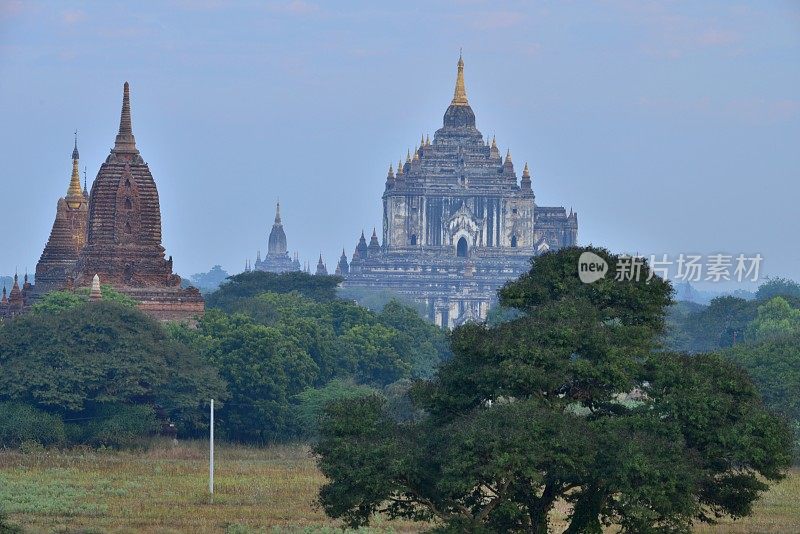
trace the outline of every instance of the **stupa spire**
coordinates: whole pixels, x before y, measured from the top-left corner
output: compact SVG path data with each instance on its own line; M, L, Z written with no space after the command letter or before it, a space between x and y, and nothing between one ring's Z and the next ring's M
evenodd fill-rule
M129 84L126 80L124 84L123 95L123 100L120 121L119 131L116 137L114 152L138 152L136 148L134 134L133 136L132 127Z
M463 58L460 52L459 60L457 66L457 76L454 95L450 105L463 106L467 106L469 105L466 92L463 73L464 67Z
M282 224L281 220L280 211L280 202L278 201L276 205L276 213L275 217L274 222L277 226Z
M79 155L77 147L77 130L75 133L75 143L72 155L72 172L70 182L67 193L67 197L68 205L74 209L80 206L80 200L74 200L77 199L82 199L83 193L81 188L79 168ZM72 204L69 200L73 200Z

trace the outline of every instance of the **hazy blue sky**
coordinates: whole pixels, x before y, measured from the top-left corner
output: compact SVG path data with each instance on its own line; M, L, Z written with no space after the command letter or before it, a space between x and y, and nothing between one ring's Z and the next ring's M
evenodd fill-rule
M313 262L321 250L331 270L344 245L349 256L360 232L381 224L381 199L387 166L412 149L422 133L434 134L452 94L458 50L463 46L468 96L483 134L495 134L502 151L510 146L518 173L528 160L539 205L573 206L579 213L579 242L604 245L616 251L655 253L762 253L767 274L800 277L800 1L659 2L616 0L597 2L545 2L453 1L388 4L373 2L189 2L31 2L0 0L0 162L2 166L0 274L33 268L49 234L57 198L66 192L71 167L72 131L78 128L80 154L92 180L113 143L118 124L123 81L131 82L134 134L159 186L166 252L174 256L176 271L187 276L218 263L235 273L265 245L279 196L290 249Z

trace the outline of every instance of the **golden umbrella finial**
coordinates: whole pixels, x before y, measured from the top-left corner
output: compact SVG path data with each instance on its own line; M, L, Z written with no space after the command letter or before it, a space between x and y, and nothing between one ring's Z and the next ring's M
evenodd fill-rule
M463 69L464 71L464 64L461 52L457 66L458 69L457 74L457 78L455 87L454 96L451 102L451 105L462 106L469 106L465 87Z

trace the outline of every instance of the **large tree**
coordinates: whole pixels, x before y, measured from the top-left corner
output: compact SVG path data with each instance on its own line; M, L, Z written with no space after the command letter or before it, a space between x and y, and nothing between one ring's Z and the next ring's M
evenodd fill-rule
M202 361L190 347L170 338L161 325L135 308L116 302L68 302L53 297L31 313L4 324L0 329L0 400L21 402L61 414L92 414L110 405L137 404L152 406L186 428L192 428L201 421L203 412L198 409L210 398L224 395L225 386L215 369Z
M500 290L500 305L518 310L521 316L493 327L473 323L457 329L452 336L453 359L444 364L433 381L417 383L411 395L424 417L398 422L380 396L333 402L321 424L321 439L315 448L320 467L329 480L319 493L322 508L353 526L366 524L379 510L391 516L434 521L443 532L547 532L549 514L559 499L571 503L568 532L600 533L604 524L616 523L624 532L688 532L694 520L711 521L722 515L743 516L769 481L777 480L790 460L790 435L787 426L765 409L747 374L719 358L658 352L657 341L663 333L666 307L671 303L671 286L644 268L640 279L615 279L623 258L598 248L571 248L537 257L530 272ZM611 274L589 285L579 281L578 257L587 250L606 259Z

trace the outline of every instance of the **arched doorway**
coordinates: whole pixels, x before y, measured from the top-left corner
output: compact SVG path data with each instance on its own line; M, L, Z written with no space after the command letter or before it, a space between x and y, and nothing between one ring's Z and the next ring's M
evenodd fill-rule
M466 258L468 254L468 246L467 241L465 237L461 237L457 243L457 257L462 257Z
M511 246L512 248L516 248L517 246L517 239L516 235L513 235L511 241Z

